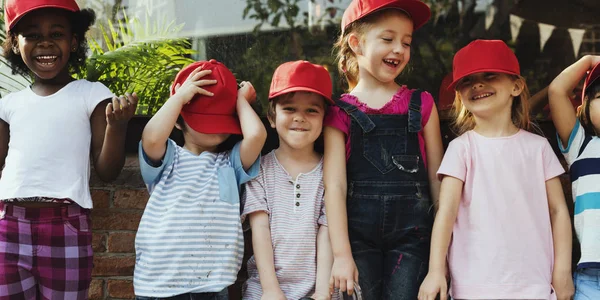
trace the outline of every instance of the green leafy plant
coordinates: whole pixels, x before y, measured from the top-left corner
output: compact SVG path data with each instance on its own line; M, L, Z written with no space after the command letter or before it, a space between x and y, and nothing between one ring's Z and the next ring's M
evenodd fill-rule
M30 78L17 75L13 75L9 73L0 72L0 78L2 81L0 85L0 91L5 93L17 91L24 89L31 82ZM6 38L5 24L4 19L4 15L2 12L0 15L0 45L4 42ZM0 56L0 65L6 66L9 70L11 67L3 56Z
M86 70L78 77L102 82L115 94L120 94L136 92L140 100L137 113L143 115L155 113L169 97L170 86L175 75L185 66L193 62L189 55L194 53L188 40L181 38L172 38L183 26L162 20L150 24L149 15L143 24L138 18L129 19L123 10L123 18L114 23L109 20L107 27L101 26L102 40L90 40L90 47L93 54L88 58Z

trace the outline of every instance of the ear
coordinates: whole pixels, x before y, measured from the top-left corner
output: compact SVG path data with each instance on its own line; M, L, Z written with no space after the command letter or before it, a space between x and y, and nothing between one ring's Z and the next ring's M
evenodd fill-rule
M514 81L514 83L513 88L511 92L511 95L514 97L520 96L525 87L525 83L526 84L522 78L519 78Z
M71 52L76 52L78 49L78 41L76 36L74 35L72 36L71 45Z
M179 125L181 124L175 123L175 128L176 128L181 131L183 131L182 127Z
M348 44L351 49L354 53L358 55L362 55L361 43L361 39L355 33L351 33L349 36L348 40Z
M267 118L272 129L273 128L275 129L276 127L274 118L273 118L268 114Z

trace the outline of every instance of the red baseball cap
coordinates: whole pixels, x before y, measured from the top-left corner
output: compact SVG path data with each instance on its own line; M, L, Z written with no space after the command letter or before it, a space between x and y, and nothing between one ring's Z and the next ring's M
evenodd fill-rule
M583 86L582 101L582 103L585 98L585 95L589 87L600 78L600 62L593 67L591 71L589 71L588 76L587 76Z
M5 0L4 14L6 27L7 31L11 31L18 21L27 13L40 8L55 8L64 9L72 12L76 12L80 10L75 0Z
M502 73L514 75L520 75L520 68L518 60L512 50L501 40L475 40L470 43L458 51L455 55L453 61L453 80L447 89L454 89L459 80L469 75L482 72L487 72Z
M280 65L275 71L272 78L269 94L269 100L270 100L280 95L292 92L303 91L316 93L326 98L329 103L333 104L332 95L332 83L329 72L322 66L311 63L307 61L301 60L299 61L287 62Z
M202 88L213 93L213 96L206 96L199 94L195 95L189 103L182 108L181 115L186 123L195 131L208 134L221 134L225 133L234 134L241 134L241 129L238 117L236 112L237 94L237 84L236 79L232 72L223 64L213 59L209 61L199 61L191 64L182 69L177 75L171 87L171 95L175 94L174 86L178 84L183 84L192 71L201 66L203 70L212 70L212 73L202 78L208 80L217 80L217 84L204 86Z
M399 9L407 13L413 21L414 30L416 30L425 24L429 20L431 13L428 5L421 1L417 0L353 0L344 12L341 24L342 35L345 30L350 24L375 12L380 10L390 8Z

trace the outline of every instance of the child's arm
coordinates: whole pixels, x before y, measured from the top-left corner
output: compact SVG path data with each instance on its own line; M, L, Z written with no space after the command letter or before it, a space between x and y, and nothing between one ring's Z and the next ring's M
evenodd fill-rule
M325 300L330 299L329 286L329 279L331 275L331 270L333 263L333 256L331 250L331 245L327 226L321 225L319 228L317 235L317 268L315 292L312 298L316 300Z
M561 72L551 83L548 90L549 103L553 122L560 139L563 146L567 147L571 133L576 123L576 113L569 99L569 95L585 75L587 71L600 61L600 56L593 56L587 55L582 58Z
M0 178L1 176L1 172L4 166L6 157L8 152L9 136L9 124L4 121L0 119Z
M449 176L445 176L441 183L441 189L439 201L439 207L436 216L432 232L430 260L428 273L420 288L418 296L418 300L435 300L439 292L440 300L447 300L446 261L449 245L451 240L454 222L455 223L462 194L463 185L463 181L457 178Z
M250 214L250 224L252 232L252 240L254 256L259 274L260 281L263 293L261 299L268 300L274 299L272 300L286 299L286 298L279 285L275 270L273 249L270 229L269 218L266 212L262 211L258 211Z
M352 256L348 232L348 228L346 204L347 183L346 178L346 161L345 138L344 134L341 130L327 125L324 129L324 172L325 200L329 231L334 261L331 272L329 288L331 294L335 288L339 288L342 292L347 291L352 294L354 287L354 283L358 281L358 271Z
M558 300L570 300L574 293L574 287L572 279L571 267L572 253L572 235L570 218L560 179L555 177L546 181L546 185L554 245L554 265L552 279L552 284L555 289Z
M123 167L125 160L125 142L127 125L136 110L138 100L137 95L135 93L117 97L112 97L112 101L108 99L101 102L94 110L90 118L92 134L92 139L91 144L94 167L100 179L107 181L115 179L118 175Z
M256 160L259 155L266 140L266 129L258 116L252 108L250 104L254 102L256 98L255 90L250 82L241 82L241 87L238 91L237 106L237 112L240 122L243 138L240 145L240 157L244 170L248 170Z
M203 77L213 72L210 70L201 70L202 67L199 67L191 73L183 84L175 86L176 93L168 99L165 103L149 121L145 127L142 134L142 148L148 159L154 162L159 162L164 156L166 149L166 142L172 131L183 106L186 104L197 94L208 96L212 96L214 94L202 88L202 86L215 84L217 80L202 80Z
M429 118L423 132L425 144L425 148L427 157L427 168L430 186L432 201L436 208L438 207L440 188L441 183L436 174L441 164L444 152L442 143L439 119L438 113L435 104L434 104Z

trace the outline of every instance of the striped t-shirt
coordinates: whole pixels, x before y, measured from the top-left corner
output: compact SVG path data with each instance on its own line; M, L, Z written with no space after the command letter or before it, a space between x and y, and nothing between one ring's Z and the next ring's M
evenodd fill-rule
M239 186L258 174L259 164L258 159L248 171L244 171L239 155L240 143L236 144L231 151L218 153L204 152L199 155L193 154L169 140L164 158L160 166L156 167L151 165L144 153L140 143L139 157L142 176L151 194L140 223L135 242L136 254L136 261L134 273L134 287L136 296L157 297L169 297L187 293L219 292L235 282L243 258L243 241L240 217Z
M573 198L575 202L574 217L574 222L576 233L581 245L581 257L577 268L600 268L600 137L588 135L578 120L572 131L566 148L565 149L559 139L559 145L569 166Z
M324 188L322 180L322 161L318 163L312 171L299 174L296 178L292 178L278 161L273 150L262 158L259 175L247 183L243 199L243 218L255 212L262 211L266 212L269 216L275 271L280 287L287 299L299 299L307 296L311 296L315 289L316 273L316 249L317 233L320 225L326 225L324 202ZM251 257L248 262L248 279L245 284L243 294L243 300L260 300L262 295L262 290L255 258Z

